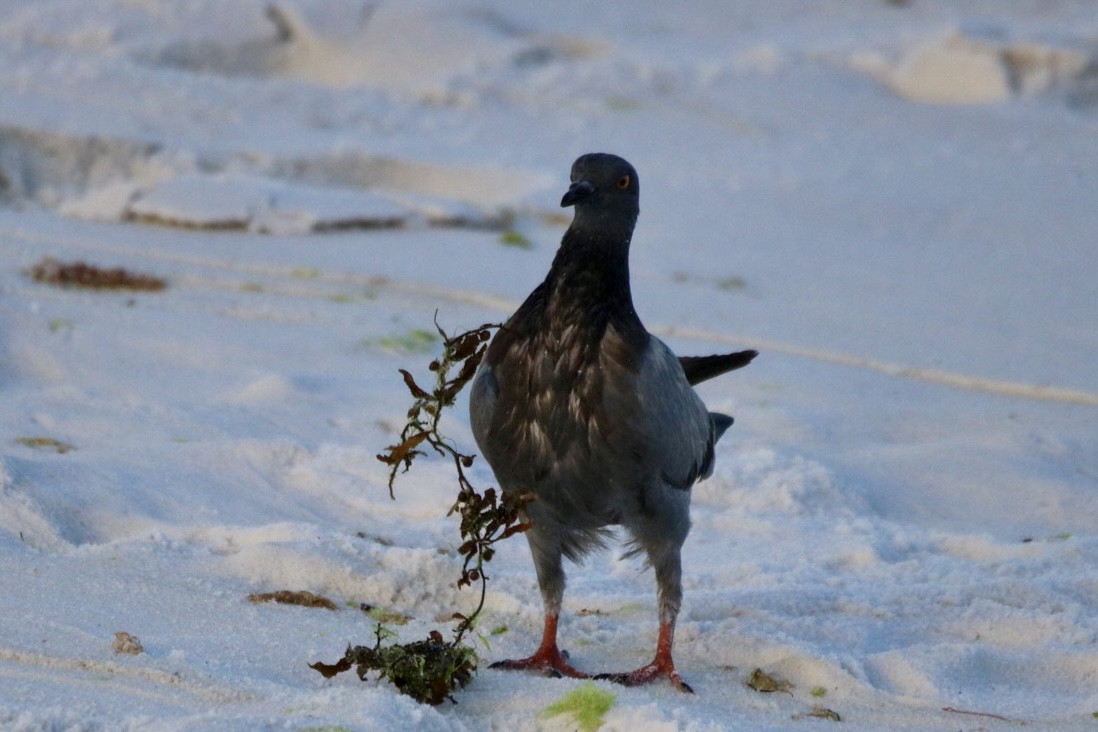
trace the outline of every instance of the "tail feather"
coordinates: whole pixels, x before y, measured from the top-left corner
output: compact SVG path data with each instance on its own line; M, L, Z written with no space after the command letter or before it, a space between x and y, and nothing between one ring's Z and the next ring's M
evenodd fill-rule
M688 381L692 386L730 371L741 368L749 364L759 353L754 350L746 350L739 352L706 356L680 356L679 360Z
M732 416L714 412L710 412L709 417L714 430L713 437L713 442L717 442L727 429L733 424L734 420Z

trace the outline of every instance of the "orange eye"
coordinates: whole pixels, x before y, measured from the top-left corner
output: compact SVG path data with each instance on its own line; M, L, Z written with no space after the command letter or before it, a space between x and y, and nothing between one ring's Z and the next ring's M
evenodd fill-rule
M629 175L624 175L617 183L617 187L620 189L626 189L630 186L631 179Z

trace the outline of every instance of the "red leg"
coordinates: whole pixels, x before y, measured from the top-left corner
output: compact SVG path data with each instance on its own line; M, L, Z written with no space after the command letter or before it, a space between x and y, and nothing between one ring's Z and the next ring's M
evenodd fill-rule
M675 688L687 693L693 693L692 688L684 682L675 670L672 655L674 628L673 623L663 622L660 627L655 658L651 663L632 672L600 674L594 678L601 679L607 679L628 686L645 684L661 678L667 678Z
M589 678L589 675L576 669L569 664L565 655L557 647L556 638L558 617L553 614L546 614L543 635L540 645L533 655L527 658L501 661L491 664L490 668L497 668L511 670L539 670L548 675L566 676L574 678Z

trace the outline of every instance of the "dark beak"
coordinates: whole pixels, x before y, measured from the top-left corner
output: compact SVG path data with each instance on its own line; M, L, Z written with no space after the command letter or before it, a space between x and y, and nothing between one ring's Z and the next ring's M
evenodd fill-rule
M571 184L568 190L561 200L561 207L566 207L571 206L591 195L595 189L591 183L581 180Z

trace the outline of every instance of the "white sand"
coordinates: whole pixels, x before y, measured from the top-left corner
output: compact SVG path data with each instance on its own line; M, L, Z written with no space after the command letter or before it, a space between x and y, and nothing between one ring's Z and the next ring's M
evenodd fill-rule
M568 719L538 720L538 712L580 683L483 669L454 705L429 708L351 673L326 681L305 666L373 638L361 602L412 616L399 636L413 641L476 598L458 590L452 473L443 461L418 463L388 499L384 466L374 459L402 422L409 401L396 369L427 373L415 333L439 321L452 331L502 319L543 276L567 220L557 206L574 156L599 149L624 155L641 171L643 209L631 257L639 314L683 354L759 347L756 363L701 388L708 405L738 420L719 446L716 475L696 488L676 660L695 697L663 685L615 691L603 730L1094 730L1098 708L1098 268L1098 86L1093 73L1098 11L1092 2L985 1L694 3L385 3L372 13L340 0L285 1L277 29L260 0L7 0L0 14L0 730L393 730L570 729ZM560 638L579 668L620 672L649 660L656 630L652 577L610 552L572 570ZM540 628L540 601L524 541L508 541L493 562L485 629L507 626L480 654L487 661L530 653ZM46 255L167 277L165 293L64 291L31 282L22 272ZM248 603L250 592L305 589L334 599L340 611ZM744 686L756 666L791 682L791 693L760 694ZM457 442L472 450L464 401L443 424ZM138 656L111 651L118 630L140 639ZM21 440L39 436L74 446L64 454ZM532 247L502 246L501 230L518 231ZM817 705L839 713L841 724L805 716ZM369 228L395 217L403 228Z

